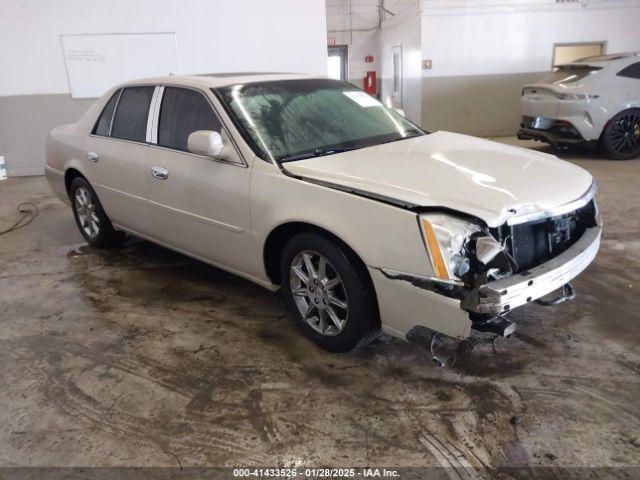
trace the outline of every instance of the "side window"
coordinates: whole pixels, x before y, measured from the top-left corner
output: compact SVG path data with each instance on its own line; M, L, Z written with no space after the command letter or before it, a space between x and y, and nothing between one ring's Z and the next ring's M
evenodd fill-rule
M637 62L626 67L616 74L619 76L622 76L636 79L640 79L640 62Z
M105 106L96 124L92 133L102 136L110 136L111 126L115 109L121 90L117 90L112 96Z
M159 118L158 145L187 152L187 143L189 135L194 131L203 130L221 131L221 123L203 94L192 90L170 87L165 87Z
M146 142L146 137L147 123L150 103L154 92L154 87L131 87L123 89L115 114L111 131L111 137L141 142Z

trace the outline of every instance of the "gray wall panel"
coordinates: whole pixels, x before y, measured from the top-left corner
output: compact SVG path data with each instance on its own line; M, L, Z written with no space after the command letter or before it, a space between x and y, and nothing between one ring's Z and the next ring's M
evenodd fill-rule
M486 137L514 135L519 127L521 117L520 108L520 98L523 85L535 82L548 72L530 72L532 73L436 77L423 76L422 81L422 126L429 131L444 130Z
M36 95L4 96L0 97L0 154L5 156L8 176L25 175L36 175L43 174L45 162L45 152L46 140L48 133L54 126L77 121L92 103L94 99L73 99L67 94L52 94L48 95Z

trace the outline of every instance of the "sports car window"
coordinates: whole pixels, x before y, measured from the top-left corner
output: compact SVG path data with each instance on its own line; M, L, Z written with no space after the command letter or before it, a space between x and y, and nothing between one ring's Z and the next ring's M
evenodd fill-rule
M121 90L117 90L112 96L105 106L100 116L98 121L95 126L93 133L97 135L104 136L109 136L114 112Z
M150 103L154 92L154 87L130 87L124 89L119 100L114 118L111 132L111 136L117 138L141 142L145 142L148 116Z
M619 76L627 77L636 79L640 79L640 62L637 62L626 67L616 74Z
M158 145L179 150L187 151L188 136L195 131L202 130L221 131L221 123L204 95L195 91L181 88L167 87L164 92L159 118Z

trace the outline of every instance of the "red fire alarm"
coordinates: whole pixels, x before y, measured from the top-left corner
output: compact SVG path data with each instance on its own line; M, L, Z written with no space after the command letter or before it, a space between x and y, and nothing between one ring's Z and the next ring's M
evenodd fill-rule
M368 63L372 63L374 61L374 57L372 55L369 55L365 56L365 62Z

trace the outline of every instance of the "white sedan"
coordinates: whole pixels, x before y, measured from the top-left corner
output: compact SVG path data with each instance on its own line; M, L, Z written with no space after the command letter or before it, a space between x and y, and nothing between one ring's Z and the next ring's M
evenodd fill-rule
M588 145L601 148L611 159L628 159L640 156L640 53L623 53L582 59L565 65L558 66L556 71L550 73L534 84L527 85L523 88L521 100L522 112L522 128L518 133L518 138L539 140L557 147L572 145Z
M447 132L427 133L352 85L333 80L297 75L265 74L174 76L129 82L111 89L76 123L54 128L48 139L46 175L54 192L71 206L79 228L86 241L97 247L117 246L126 232L150 240L246 278L271 290L280 289L293 319L313 341L332 351L347 351L376 337L382 331L402 339L416 325L462 340L474 329L508 335L515 326L504 316L512 310L561 288L557 302L570 297L567 282L584 270L597 254L601 232L595 201L593 177L583 169L545 154Z

